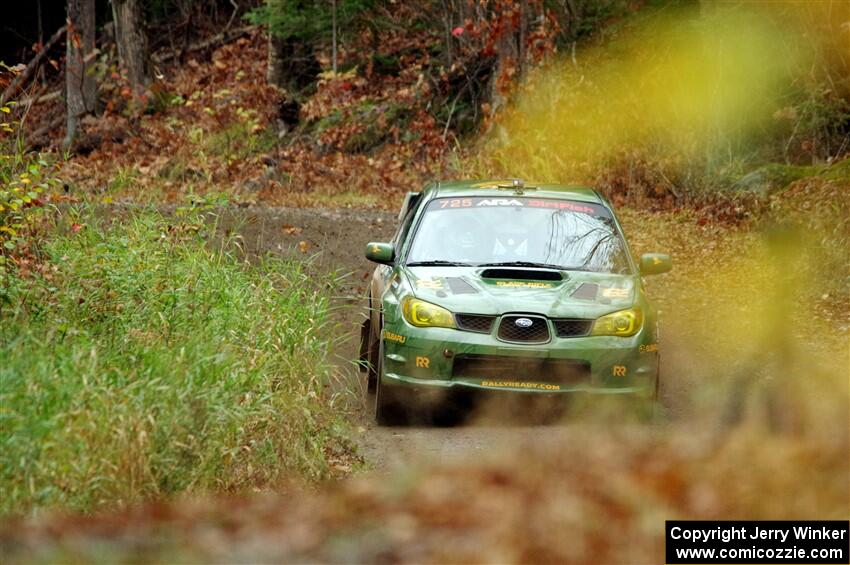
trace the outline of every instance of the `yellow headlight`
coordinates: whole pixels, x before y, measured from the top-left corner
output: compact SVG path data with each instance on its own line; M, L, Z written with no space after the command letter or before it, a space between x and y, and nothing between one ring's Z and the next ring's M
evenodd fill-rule
M642 312L638 307L626 310L619 311L600 317L595 321L591 335L604 336L617 336L626 337L634 335L641 329L642 323Z
M406 297L402 302L402 310L405 320L412 325L420 327L441 327L454 328L455 326L453 315L447 310L439 306L411 297Z

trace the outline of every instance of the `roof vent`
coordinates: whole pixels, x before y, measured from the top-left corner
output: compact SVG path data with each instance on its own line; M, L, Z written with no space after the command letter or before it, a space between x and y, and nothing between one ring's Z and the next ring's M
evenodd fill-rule
M537 188L534 186L526 186L523 180L519 179L513 179L508 183L501 182L496 186L501 189L508 189L513 190L516 195L523 195L526 190L531 189L533 190Z

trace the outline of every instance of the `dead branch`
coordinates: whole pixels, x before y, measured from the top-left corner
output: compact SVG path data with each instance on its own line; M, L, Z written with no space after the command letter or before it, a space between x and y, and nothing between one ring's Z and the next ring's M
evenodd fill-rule
M4 91L0 97L0 105L4 104L15 95L31 76L42 60L53 46L63 37L67 30L67 26L62 26L54 34L30 62L22 73L15 78Z
M227 43L237 38L248 34L253 28L253 26L247 26L238 28L220 33L206 40L192 44L178 52L173 51L161 54L155 54L152 58L155 63L160 64L182 56L182 54L193 51L199 51L209 49L216 46Z
M63 89L59 89L52 92L37 96L33 96L20 100L20 105L34 105L43 103L51 101L61 97L63 93Z
M29 135L27 137L26 147L27 151L37 148L37 143L41 137L50 132L50 131L59 127L65 122L65 113L55 118L47 124L36 130Z

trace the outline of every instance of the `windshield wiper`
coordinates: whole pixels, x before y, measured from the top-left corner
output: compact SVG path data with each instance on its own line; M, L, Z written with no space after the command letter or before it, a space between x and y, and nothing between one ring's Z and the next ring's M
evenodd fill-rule
M458 262L443 260L432 260L428 261L422 261L410 262L405 265L409 267L418 266L472 266L468 263Z
M521 267L530 267L545 268L559 270L575 270L566 268L560 265L545 263L522 261L508 261L502 262L483 263L476 265L480 267L508 267L512 266Z

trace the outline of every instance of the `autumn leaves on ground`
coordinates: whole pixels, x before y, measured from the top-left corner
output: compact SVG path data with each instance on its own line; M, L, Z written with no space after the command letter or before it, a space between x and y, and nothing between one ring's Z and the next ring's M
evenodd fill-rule
M4 245L0 265L0 557L5 562L102 561L661 562L665 519L842 519L850 514L848 339L850 335L850 110L846 60L837 51L849 13L798 7L727 13L712 4L684 14L650 5L582 17L594 33L558 43L563 13L532 20L524 68L512 68L498 41L505 30L472 10L447 30L423 26L406 2L374 6L382 24L341 42L339 74L332 75L327 44L317 52L325 71L311 92L298 99L298 120L292 123L288 96L266 84L266 36L256 27L167 68L149 89L147 112L137 112L123 95L121 74L102 73L103 114L82 119L82 146L65 160L54 150L63 133L30 135L62 108L56 99L9 111L3 150L0 231ZM662 411L656 422L626 421L617 403L576 401L559 424L530 426L514 413L507 423L471 419L470 428L434 430L437 443L419 451L404 429L385 432L371 426L356 367L337 356L349 353L368 264L352 249L389 227L402 196L434 177L498 176L584 182L600 187L616 205L633 252L671 252L675 270L646 284L662 313ZM470 456L436 461L426 452L457 432L508 438ZM524 3L485 2L475 9L520 16ZM402 438L367 451L365 436L383 433ZM384 466L382 459L398 448L403 464Z

